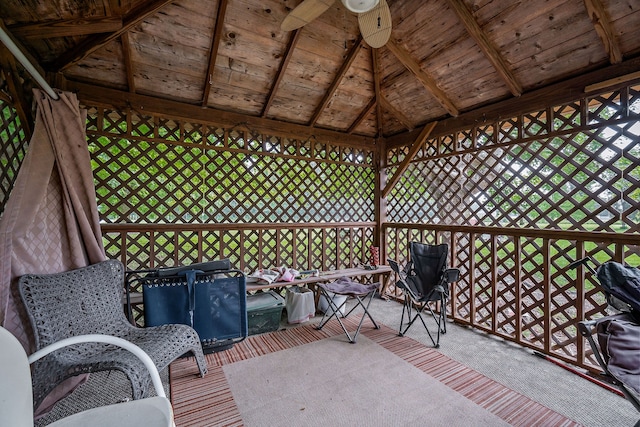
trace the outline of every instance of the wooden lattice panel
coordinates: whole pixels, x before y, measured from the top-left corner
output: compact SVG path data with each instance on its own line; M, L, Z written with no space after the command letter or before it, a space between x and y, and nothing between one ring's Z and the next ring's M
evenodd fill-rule
M304 141L260 134L242 129L225 129L205 123L182 121L132 110L117 111L91 105L88 109L87 127L101 220L110 223L253 223L276 222L352 222L373 221L374 210L373 197L375 182L374 151L325 143L316 140Z
M495 247L495 251L498 255L495 259L495 266L493 270L495 287L494 297L495 315L495 333L505 337L516 338L519 322L517 318L519 299L518 275L516 270L517 248L516 243L514 238L510 236L500 236L493 239L493 243Z
M16 111L11 105L0 99L0 140L1 144L0 153L0 217L4 211L9 195L13 187L18 171L26 153L28 142L24 130L21 125L20 120ZM4 81L0 79L0 84Z
M638 232L640 221L640 122L640 86L635 85L555 106L547 109L476 126L469 129L428 139L387 199L387 217L389 221L452 224L478 224L501 227L523 227L624 232ZM388 176L393 176L397 166L408 153L407 147L398 147L387 152ZM444 187L449 197L442 197Z

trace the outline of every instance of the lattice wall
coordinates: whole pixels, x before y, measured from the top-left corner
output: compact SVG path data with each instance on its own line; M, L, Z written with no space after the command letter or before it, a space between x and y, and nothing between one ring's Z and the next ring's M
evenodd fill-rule
M207 124L179 121L132 111L118 111L93 106L88 108L88 132L101 220L110 223L240 223L299 222L358 222L374 220L374 186L373 151L337 146L314 140L298 140L261 135L246 130L226 129Z
M392 222L410 222L533 228L558 228L570 230L591 230L633 233L640 232L640 84L530 113L427 140L415 159L388 197L387 219ZM391 150L387 156L390 177L407 152L406 148Z
M22 127L16 111L12 106L0 97L0 195L0 217L4 211L8 197L13 187L16 176L25 154L28 143L24 130ZM0 90L8 99L9 97L4 75L0 72Z
M496 228L490 232L480 232L471 227L469 232L450 232L432 225L407 226L387 224L385 228L387 255L403 264L407 262L409 242L419 241L431 244L448 243L451 250L449 264L461 269L460 280L452 285L450 304L447 308L448 315L455 320L528 347L540 350L575 364L592 367L597 365L588 347L577 331L576 324L579 320L596 318L606 314L606 302L595 277L584 269L569 268L569 261L589 256L596 265L609 260L617 260L633 266L640 265L640 246L626 243L630 239L623 234L606 236L605 241L600 233L549 232L544 230L513 230ZM396 296L400 291L389 286L389 293Z

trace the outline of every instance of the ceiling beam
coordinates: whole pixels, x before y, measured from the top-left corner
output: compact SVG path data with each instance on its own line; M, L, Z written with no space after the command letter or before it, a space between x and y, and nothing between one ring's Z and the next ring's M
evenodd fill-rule
M355 130L364 120L371 112L376 105L376 100L374 96L370 101L364 109L350 126L347 131L347 133L352 134Z
M115 32L122 28L123 23L121 18L108 16L108 17L85 18L44 22L42 23L13 25L8 27L13 35L19 37L27 39L45 39L59 37L64 37L88 35L102 33Z
M299 28L292 31L291 35L282 60L280 64L272 85L261 113L261 117L266 117L269 109L274 99L285 72L291 59L292 55L301 33L302 29Z
M132 10L123 17L123 25L119 30L109 33L90 36L74 47L63 54L54 62L49 67L54 71L61 71L77 63L105 45L117 38L130 29L149 16L154 14L163 7L175 1L176 0L155 0L144 2L139 6Z
M404 127L410 131L414 129L415 127L411 120L405 116L402 112L397 109L383 96L381 96L380 101L382 108L386 110L390 113L399 121L403 124Z
M127 32L124 32L120 38L123 52L123 59L127 80L129 92L134 93L136 92L135 79L134 80L135 71L132 59L131 58L131 51L129 37Z
M223 26L226 13L227 4L227 0L220 0L218 6L215 23L215 27L210 49L208 67L206 75L201 104L203 106L207 106L210 93L213 82L213 75L215 68L215 63L217 59L218 50L222 37Z
M618 64L612 65L560 82L526 93L517 98L512 98L469 111L457 117L448 118L439 122L433 132L434 137L450 134L454 132L472 128L478 125L489 123L502 119L506 119L546 108L552 106L574 101L585 95L587 91L595 92L597 90L611 90L631 84L636 80L640 83L640 56ZM415 139L416 130L385 138L389 149L404 145Z
M605 49L609 56L609 60L611 64L618 64L624 59L619 45L616 39L614 30L611 24L610 18L600 0L583 0L590 18L598 35L602 41Z
M398 60L404 65L406 69L410 71L436 99L449 114L455 117L459 115L459 111L445 93L437 86L435 82L427 73L423 71L419 63L411 57L409 53L397 45L390 39L385 46L389 49Z
M323 99L317 107L308 124L313 127L333 96L339 85L347 72L353 63L362 46L362 36L360 35L347 55L346 59L342 64L329 88L325 92Z
M382 191L382 199L386 198L388 194L398 182L420 149L435 127L437 123L435 121L425 125L413 143L409 151L390 180Z
M380 100L382 96L381 91L380 64L379 66L379 54L378 49L371 48L372 58L372 66L374 81L374 97L376 108L376 117L377 137L383 137L383 119L382 108Z
M481 50L507 85L509 89L514 96L519 96L523 93L523 89L521 85L517 80L503 58L488 38L484 31L480 27L474 17L468 9L463 0L449 0L450 5L466 28L470 36L474 39Z
M349 135L343 132L302 125L209 108L143 95L66 80L65 89L76 93L82 102L102 104L124 109L131 108L149 113L154 113L165 117L188 121L199 121L229 128L240 128L260 132L268 135L290 137L301 140L312 138L325 142L335 143L340 145L371 149L375 144L375 138L355 135Z

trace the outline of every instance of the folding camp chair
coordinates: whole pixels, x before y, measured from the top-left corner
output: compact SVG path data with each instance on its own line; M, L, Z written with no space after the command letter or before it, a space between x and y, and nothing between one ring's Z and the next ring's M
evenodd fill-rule
M363 284L352 281L347 278L340 278L334 282L318 284L318 288L328 303L328 307L316 329L321 330L331 318L335 317L338 321L350 343L355 343L362 326L365 316L369 317L376 330L380 328L368 311L369 306L374 295L378 287L378 283L368 284ZM356 303L344 316L346 319L356 308L360 307L364 310L358 326L353 336L348 332L341 318L341 315L346 304L349 299L353 299ZM347 298L341 299L340 304L336 303L336 295L346 296Z
M594 320L578 322L578 329L581 335L586 338L598 363L602 370L601 379L617 387L628 401L640 412L640 325L628 312L604 317ZM640 427L639 419L633 427Z
M398 335L403 336L415 322L419 318L426 330L435 348L439 347L440 334L446 333L446 305L449 294L449 284L458 280L460 272L458 268L446 268L448 249L448 244L433 245L411 242L410 247L410 262L401 270L398 264L389 258L388 263L399 278L396 286L403 290L404 296L403 310ZM422 315L426 309L437 324L437 338L434 339ZM433 302L439 303L437 316L432 307ZM404 329L405 315L407 323Z

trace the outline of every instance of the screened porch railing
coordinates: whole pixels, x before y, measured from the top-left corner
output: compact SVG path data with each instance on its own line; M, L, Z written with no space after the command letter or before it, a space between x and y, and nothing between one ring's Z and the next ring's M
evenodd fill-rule
M382 229L384 243L381 260L391 258L403 263L407 262L409 242L414 241L429 243L448 243L450 247L449 264L461 269L461 279L453 285L447 312L450 319L576 365L592 368L596 366L589 348L578 334L575 322L604 315L606 303L595 279L582 267L576 270L568 268L570 261L589 256L597 263L613 260L622 261L634 266L640 264L640 240L637 235L614 233L543 230L470 226L432 225L405 223L384 223ZM367 262L375 231L375 222L351 223L253 224L102 224L103 238L108 257L122 260L129 270L184 265L213 259L230 258L232 265L246 272L262 267L285 265L300 269L313 268L329 270L353 267ZM400 296L391 279L386 288L387 296L393 298ZM134 318L142 318L142 306L134 309Z
M470 226L428 225L405 223L384 223L383 228L385 257L395 259L402 263L407 261L410 241L430 243L448 243L450 248L449 265L461 269L461 279L452 287L450 302L447 308L449 318L461 324L466 324L482 331L539 351L570 363L589 368L596 366L589 347L577 332L576 322L605 315L606 302L597 285L597 280L584 267L569 269L570 262L588 256L597 264L613 260L635 266L640 264L640 239L637 235L596 232L579 232ZM388 291L393 295L398 291L392 288Z

